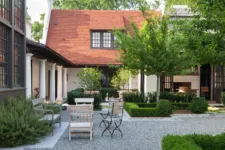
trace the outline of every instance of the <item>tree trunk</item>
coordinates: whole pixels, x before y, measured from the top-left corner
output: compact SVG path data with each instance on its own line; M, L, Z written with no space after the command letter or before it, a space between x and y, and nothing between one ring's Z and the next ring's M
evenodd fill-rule
M156 102L159 102L160 92L160 75L157 75L157 85L156 98Z

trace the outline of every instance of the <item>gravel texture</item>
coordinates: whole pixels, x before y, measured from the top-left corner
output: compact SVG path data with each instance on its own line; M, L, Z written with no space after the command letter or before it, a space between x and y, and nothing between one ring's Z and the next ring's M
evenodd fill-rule
M159 118L155 118L139 119L123 121L121 128L124 136L121 137L120 133L116 131L112 139L107 131L103 137L101 134L104 129L104 125L99 127L100 120L101 122L100 112L96 111L94 115L94 136L92 141L89 140L89 135L82 134L73 136L71 141L69 141L68 134L68 128L62 135L52 150L161 150L161 143L163 136L170 134L176 134L180 135L196 133L209 134L215 135L225 131L225 115L219 116L207 116L187 117L183 117L177 116L170 118L160 120ZM67 113L65 110L63 113L63 121L67 121ZM44 150L43 148L39 150Z

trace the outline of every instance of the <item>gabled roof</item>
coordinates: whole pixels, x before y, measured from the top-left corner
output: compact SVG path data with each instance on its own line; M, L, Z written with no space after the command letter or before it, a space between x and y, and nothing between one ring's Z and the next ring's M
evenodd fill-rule
M90 30L111 30L115 28L125 29L125 27L129 24L131 19L135 24L140 25L144 20L140 11L118 11L108 10L110 11L102 10L52 10L51 15L47 39L47 46L59 53L66 58L72 62L77 65L99 65L116 64L120 64L119 60L119 53L117 50L101 49L90 49ZM161 12L157 11L156 14L161 16Z

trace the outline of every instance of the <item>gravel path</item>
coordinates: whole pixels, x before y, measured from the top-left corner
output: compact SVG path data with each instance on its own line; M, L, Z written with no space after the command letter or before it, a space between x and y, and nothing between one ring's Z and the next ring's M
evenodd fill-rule
M53 149L56 150L161 150L161 143L163 136L170 134L177 134L181 135L193 133L205 133L214 135L225 131L225 116L215 117L179 117L179 119L173 119L161 120L154 118L145 119L137 122L138 119L131 121L123 121L121 128L124 136L122 138L119 132L115 132L113 140L107 132L102 138L101 134L104 129L103 124L102 127L98 127L101 119L99 113L101 112L96 111L94 115L94 136L91 142L88 135L79 135L73 136L71 141L69 141L68 136L68 130L65 131L56 144ZM63 121L67 121L67 114L64 110L64 115Z

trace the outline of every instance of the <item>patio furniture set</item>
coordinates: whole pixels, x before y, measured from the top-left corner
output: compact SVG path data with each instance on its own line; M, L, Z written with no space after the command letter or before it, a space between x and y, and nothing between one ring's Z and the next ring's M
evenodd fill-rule
M66 105L68 113L69 127L68 126L69 132L69 140L71 140L71 136L74 134L79 133L89 133L90 137L90 140L92 140L93 132L93 112L94 108L93 104L94 102L94 98L75 98L75 101L76 105ZM120 132L121 136L123 136L122 132L120 128L120 127L122 123L123 111L124 103L119 100L121 99L115 98L109 98L109 104L108 111L104 113L99 113L102 117L102 119L99 125L100 128L103 123L105 128L102 133L102 137L107 130L110 134L113 139L113 135L116 130ZM55 114L53 110L48 110L43 106L44 100L45 99L38 98L40 99L36 99L32 100L33 107L36 111L42 115L44 117L40 119L49 121L50 124L52 129L52 136L53 134L53 126L55 123L59 123L61 128L61 107L58 105L53 107L58 107L59 109L59 114Z

